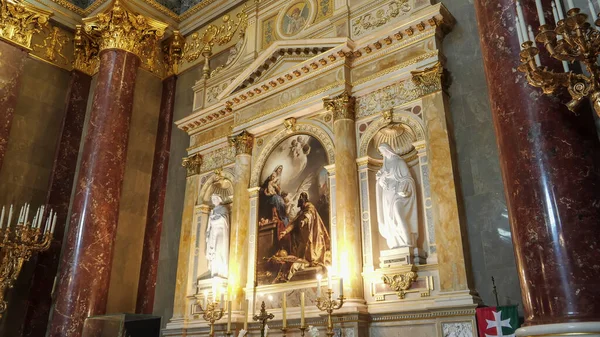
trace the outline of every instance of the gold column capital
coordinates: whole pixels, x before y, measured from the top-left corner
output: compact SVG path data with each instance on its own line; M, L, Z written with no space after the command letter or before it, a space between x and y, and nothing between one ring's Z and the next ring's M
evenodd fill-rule
M245 130L238 134L239 135L230 136L228 140L230 145L235 148L236 152L236 156L241 155L251 155L254 142L254 136L246 131Z
M187 177L200 174L201 164L202 166L203 160L202 156L198 153L185 157L184 157L182 161L182 166L186 168L187 170Z
M324 106L328 111L332 112L334 121L345 119L355 120L355 97L349 95L348 91L344 91L343 93L339 95L332 98L327 98L323 99Z
M31 52L31 43L33 35L39 32L48 25L49 18L53 13L36 7L22 0L0 0L0 38Z
M99 47L96 41L87 33L82 25L77 25L76 27L74 39L74 59L73 68L91 76L97 72L99 64L99 60L98 55L99 51Z
M178 74L179 69L178 68L182 61L183 55L183 51L185 47L185 39L179 30L175 30L172 35L163 45L164 61L166 68L166 72L165 76L167 77Z
M168 25L164 23L133 12L127 8L120 0L115 0L113 4L104 12L92 17L83 19L86 32L97 39L100 51L107 49L118 49L133 53L139 57L144 61L145 55L154 55L159 41L163 36Z
M432 88L442 89L444 78L444 69L440 62L438 62L430 67L423 70L411 72L411 79L414 85L418 87L423 89Z

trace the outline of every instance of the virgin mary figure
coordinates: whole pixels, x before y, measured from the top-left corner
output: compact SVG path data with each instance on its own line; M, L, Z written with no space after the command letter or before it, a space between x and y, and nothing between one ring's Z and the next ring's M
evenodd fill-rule
M418 233L418 211L417 206L415 182L411 176L408 166L404 160L394 152L390 145L383 143L379 146L379 150L384 158L383 167L377 172L376 177L377 182L376 193L377 215L380 234L386 239L389 249L408 246L412 247L415 243Z
M220 276L227 277L228 269L229 237L229 211L227 207L221 204L223 201L220 195L213 194L211 198L214 206L210 213L206 233L206 255L211 273L211 276Z
M268 177L264 182L261 188L262 193L266 196L268 204L271 207L273 220L280 220L286 226L288 225L289 221L286 210L286 205L281 189L281 177L283 166L279 165Z

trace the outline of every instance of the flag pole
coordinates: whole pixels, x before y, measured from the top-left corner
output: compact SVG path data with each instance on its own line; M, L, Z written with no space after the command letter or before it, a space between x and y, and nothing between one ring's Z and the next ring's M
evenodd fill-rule
M497 288L495 284L495 280L493 276L492 275L493 292L493 293L495 297L496 303L496 307L500 306L499 305L498 296Z

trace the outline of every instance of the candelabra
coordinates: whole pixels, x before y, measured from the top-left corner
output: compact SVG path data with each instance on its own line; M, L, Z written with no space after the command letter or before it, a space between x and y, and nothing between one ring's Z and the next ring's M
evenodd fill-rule
M520 55L521 64L517 69L525 74L530 85L540 88L547 95L554 94L560 87L566 87L572 99L566 105L574 113L584 98L588 97L592 103L596 114L600 115L600 86L598 82L600 75L600 68L597 62L600 51L600 32L587 21L588 15L583 13L580 9L574 7L568 10L566 19L562 13L562 8L559 2L552 3L555 25L546 24L543 9L540 1L536 1L540 22L539 33L534 38L531 26L526 28L519 1L517 4L517 30L522 48ZM563 62L564 72L556 72L542 66L539 57L540 50L536 46L535 41L542 43L550 56ZM580 62L587 70L586 75L569 71L568 62ZM589 0L591 15L596 16L594 5ZM600 27L600 17L593 23Z
M223 308L220 308L218 300L213 302L209 302L205 304L205 308L202 307L202 304L198 304L200 307L200 311L203 319L208 322L210 330L208 335L211 337L215 337L214 330L214 323L222 318L224 314Z
M0 247L2 256L0 262L0 318L5 313L8 304L5 298L5 294L6 290L12 288L18 277L24 263L30 259L34 253L47 250L50 246L57 218L55 213L52 210L47 217L42 230L42 219L45 215L44 211L45 207L40 207L31 222L28 221L30 205L26 204L21 209L17 222L13 227L11 224L13 213L13 205L9 208L6 226L4 225L5 211L4 206L0 214Z
M275 316L271 313L266 312L266 305L264 301L263 301L261 305L260 315L255 315L253 316L253 320L261 323L261 330L260 328L261 333L261 337L265 337L265 327L268 320L272 320Z
M333 297L333 292L332 288L327 290L327 295L322 297L317 298L317 302L316 305L319 310L327 312L328 316L327 323L327 329L326 336L330 337L334 336L332 314L334 311L339 309L343 306L345 298L341 294L336 301Z

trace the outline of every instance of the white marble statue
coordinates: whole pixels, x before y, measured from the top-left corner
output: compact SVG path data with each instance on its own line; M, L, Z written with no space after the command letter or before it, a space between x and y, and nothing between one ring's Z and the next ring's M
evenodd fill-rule
M227 207L222 204L222 199L218 194L213 194L211 198L214 208L210 211L206 234L206 255L211 273L211 276L217 276L227 277L228 267L229 239L229 211Z
M386 239L389 249L404 247L413 247L418 236L418 215L415 182L411 176L408 166L404 160L394 152L390 145L383 143L379 146L379 150L385 159L382 167L376 174L377 185L376 192L377 216L380 234Z
M265 324L264 329L264 337L267 337L268 335L269 329L270 329L268 325L269 324Z
M309 326L308 328L308 332L310 337L319 337L319 333L318 328L313 326Z

